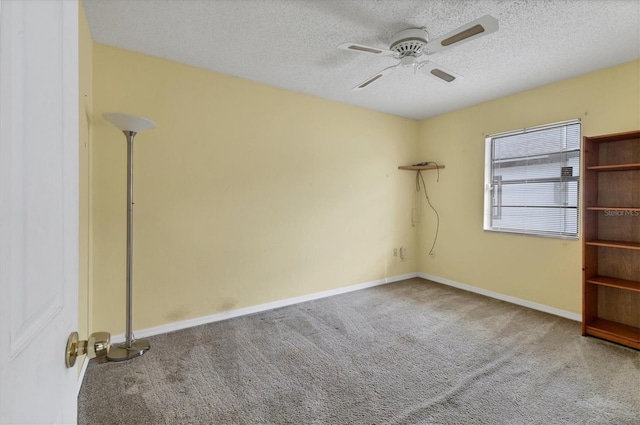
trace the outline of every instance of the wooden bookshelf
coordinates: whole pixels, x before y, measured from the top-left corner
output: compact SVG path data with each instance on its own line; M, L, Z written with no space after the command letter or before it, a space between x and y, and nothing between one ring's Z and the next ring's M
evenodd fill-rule
M583 312L582 335L597 337L640 350L640 190L640 131L622 133L583 138L583 256Z

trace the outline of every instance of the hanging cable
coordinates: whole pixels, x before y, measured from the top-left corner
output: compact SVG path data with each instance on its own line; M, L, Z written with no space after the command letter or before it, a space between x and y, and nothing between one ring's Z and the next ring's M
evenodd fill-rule
M437 211L431 203L427 192L427 188L423 177L420 170L418 170L416 176L416 191L419 192L420 190L420 186L421 182L424 189L425 196L428 204L433 211L436 215L437 222L436 223L436 230L432 246L429 252L429 256L434 254L434 248L437 240L439 229L439 215ZM438 173L437 178L437 183L439 180L439 167L437 169ZM437 166L438 167L438 164L432 161L428 162Z

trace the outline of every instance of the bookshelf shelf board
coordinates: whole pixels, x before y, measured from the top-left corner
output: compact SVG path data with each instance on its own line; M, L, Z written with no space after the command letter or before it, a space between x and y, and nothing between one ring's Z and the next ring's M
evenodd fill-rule
M632 164L606 165L602 165L592 166L587 167L587 170L606 172L607 171L625 171L640 170L640 164L634 163Z
M640 212L640 207L613 207L597 206L594 206L590 207L586 207L587 210L594 211L609 211L636 212Z
M626 325L620 323L602 319L596 319L595 321L591 322L586 325L586 334L609 340L639 349L640 347L640 328Z
M614 278L610 277L596 275L592 277L585 279L587 283L596 285L607 286L624 290L628 290L633 291L640 292L640 282Z
M640 250L640 243L632 242L613 241L607 240L593 240L591 241L586 241L585 243L586 245L607 247L612 248L616 248L636 250Z

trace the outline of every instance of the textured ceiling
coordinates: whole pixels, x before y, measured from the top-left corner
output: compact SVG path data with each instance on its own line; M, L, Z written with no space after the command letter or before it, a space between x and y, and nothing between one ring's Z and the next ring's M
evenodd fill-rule
M89 26L95 42L156 56L274 86L408 118L421 119L640 58L640 0L253 0L84 0ZM403 69L386 75L364 90L350 91L353 87L384 68L397 63L396 59L336 49L337 44L350 41L386 49L395 33L406 28L425 27L432 37L437 37L486 14L499 19L499 31L433 55L429 59L463 76L454 86L421 73L413 74L410 69Z

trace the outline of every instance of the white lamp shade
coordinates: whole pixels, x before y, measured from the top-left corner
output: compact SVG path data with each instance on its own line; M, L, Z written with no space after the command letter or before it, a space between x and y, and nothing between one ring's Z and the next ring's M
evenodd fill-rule
M104 113L102 117L122 131L130 131L138 133L147 130L154 128L157 125L152 121L142 117L120 113Z

